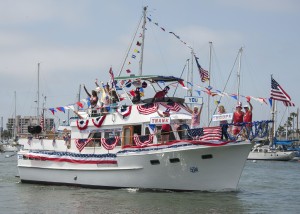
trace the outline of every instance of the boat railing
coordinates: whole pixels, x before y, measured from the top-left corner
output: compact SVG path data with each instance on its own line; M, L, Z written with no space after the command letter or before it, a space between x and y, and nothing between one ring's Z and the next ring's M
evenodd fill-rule
M269 132L270 134L271 127L270 127L273 122L272 120L265 120L261 121L247 122L240 123L236 123L224 124L221 126L228 126L227 133L230 140L247 139L253 141L254 141L259 138L261 138L260 139L269 137ZM239 127L239 131L235 136L231 131L234 126Z

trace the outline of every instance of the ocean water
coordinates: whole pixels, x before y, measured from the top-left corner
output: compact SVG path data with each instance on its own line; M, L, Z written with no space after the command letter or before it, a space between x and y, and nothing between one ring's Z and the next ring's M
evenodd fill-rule
M112 190L90 189L76 187L27 184L20 183L18 176L16 155L10 157L6 157L7 154L0 154L0 213L20 213L24 214L49 213L70 213L74 214L89 213L140 213L144 214L165 213L270 213L300 213L300 162L248 161L247 162L240 180L238 192L211 193L205 192L181 192L159 191L149 191L134 189L124 189Z

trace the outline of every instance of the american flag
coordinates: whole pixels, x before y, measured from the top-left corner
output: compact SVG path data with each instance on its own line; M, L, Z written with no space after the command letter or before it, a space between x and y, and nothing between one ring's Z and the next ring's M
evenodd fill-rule
M51 130L54 134L56 132L56 128L55 123L53 123L53 126Z
M215 126L217 127L206 127L194 129L190 129L189 128L188 133L193 139L206 140L220 140L222 135L222 130L220 126Z
M169 109L169 110L177 112L181 110L181 108L179 104L174 102L170 102L166 103L162 103L160 104L164 106L164 107Z
M90 138L86 139L75 139L75 143L78 150L81 152L84 148L92 139Z
M273 77L271 77L271 98L274 100L282 101L283 102L285 106L294 106L296 105L292 102L290 97L283 89L278 83L278 82L273 79Z
M198 58L195 56L196 63L198 68L202 83L203 82L208 81L209 79L209 74L207 70L203 69L200 65L198 61Z
M43 110L41 115L40 118L40 125L42 129L43 132L45 127L44 124L44 110Z

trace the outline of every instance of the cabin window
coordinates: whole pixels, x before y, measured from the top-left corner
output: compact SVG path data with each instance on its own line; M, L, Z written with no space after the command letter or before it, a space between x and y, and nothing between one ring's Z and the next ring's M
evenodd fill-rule
M209 159L213 158L213 155L211 154L205 154L207 155L202 155L202 159Z
M158 160L150 160L151 165L159 165L160 163L160 161Z
M90 133L89 137L87 138L92 138L94 139L90 141L86 146L87 147L97 147L101 146L101 140L100 142L101 136L101 132L93 132L95 133Z
M169 163L176 163L180 162L180 159L178 158L172 158L168 160L171 162Z

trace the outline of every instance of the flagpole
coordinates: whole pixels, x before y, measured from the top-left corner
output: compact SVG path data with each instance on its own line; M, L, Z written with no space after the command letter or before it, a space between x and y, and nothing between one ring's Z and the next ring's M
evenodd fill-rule
M40 123L39 112L40 106L39 108L40 101L39 86L40 82L39 84L39 80L40 76L39 78L40 68L40 63L38 63L38 70L37 71L38 75L37 73L38 77L38 81L37 94L37 115L38 125Z
M143 31L142 36L141 53L141 56L139 64L139 76L143 75L142 74L143 59L144 45L145 35L146 19L146 13L147 7L144 7L143 14L144 20L143 18L143 23L142 27Z
M241 65L241 61L243 49L242 46L239 50L239 61L238 68L237 77L238 81L237 94L237 99L239 105L240 99L240 77Z
M210 40L209 45L209 70L208 75L209 79L208 80L208 85L210 89L210 83L211 73L212 57L212 43ZM207 126L211 125L210 124L210 94L208 94L208 109L207 107L208 113L207 112L208 117L208 122Z

